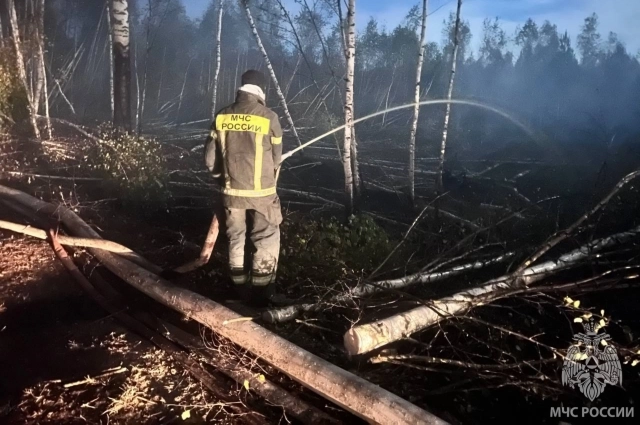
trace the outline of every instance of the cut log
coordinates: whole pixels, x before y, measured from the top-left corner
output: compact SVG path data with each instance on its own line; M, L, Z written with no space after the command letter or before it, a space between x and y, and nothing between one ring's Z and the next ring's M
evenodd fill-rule
M373 384L326 361L274 334L253 322L235 322L224 327L223 323L238 319L239 315L225 307L205 297L174 285L127 260L102 250L91 248L90 252L113 273L153 299L208 327L217 333L251 352L301 384L347 410L371 423L384 424L446 424L444 420ZM58 214L69 231L83 237L99 237L95 231L69 209L61 206L56 207L20 191L0 185L0 196L34 210Z
M462 314L471 308L480 306L489 302L520 291L521 287L512 286L513 279L511 275L506 275L487 282L482 286L460 292L454 295L433 301L428 304L372 323L357 326L344 333L344 346L350 355L362 354L399 340L435 324L453 315ZM554 260L545 262L525 269L522 274L522 284L529 285L547 276L552 272L578 265L580 261L601 250L630 240L640 235L640 226L627 231L593 241Z

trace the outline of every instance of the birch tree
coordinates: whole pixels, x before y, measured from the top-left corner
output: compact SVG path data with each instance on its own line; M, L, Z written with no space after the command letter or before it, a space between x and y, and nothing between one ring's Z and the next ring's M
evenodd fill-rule
M355 55L355 45L356 41L355 32L355 0L349 0L347 14L347 33L345 51L347 68L345 90L345 102L344 106L345 116L345 125L343 151L343 162L345 177L345 191L347 199L347 212L349 215L353 212L354 206L354 183L352 155L353 139L354 93Z
M302 145L294 123L288 108L287 103L276 76L275 72L259 34L251 13L248 0L241 0L251 29L264 60L284 111L285 116L290 126L296 140L299 146Z
M353 80L355 72L355 2L349 2L348 6L346 28L342 15L341 0L336 0L339 20L340 22L340 39L342 44L345 61L347 65L347 71L346 84L351 84L352 93L350 97L351 101L351 120L353 120L354 113L353 100ZM347 127L350 132L350 150L349 155L351 166L352 186L351 202L352 208L354 203L353 198L354 194L359 196L361 187L361 183L357 155L357 141L356 137L355 126L352 124ZM353 48L351 59L353 60L351 77L349 77L349 62L351 45ZM353 43L350 42L349 36L353 35ZM345 97L347 90L345 87ZM347 103L345 98L345 108Z
M462 0L458 0L457 4L456 19L454 33L452 60L451 70L447 93L447 100L451 101L455 76L459 43L460 15ZM437 189L440 193L443 188L443 178L444 164L448 131L451 109L451 103L447 103L446 108L440 152L440 158L437 173Z
M113 123L115 127L123 128L131 132L132 127L131 106L131 69L130 46L130 32L128 6L128 0L111 0L111 28L113 44L112 43L114 68L114 118Z
M216 40L216 65L212 87L212 100L211 113L212 119L215 119L217 99L217 92L218 82L221 66L221 45L222 25L222 21L224 6L224 0L220 0L220 1L217 19Z
M426 46L425 42L426 34L426 22L428 6L428 0L423 0L420 40L418 51L418 55L416 71L416 78L414 100L415 103L413 113L409 144L409 169L410 199L413 204L415 201L415 145L420 106L421 80L422 68L424 59L424 55Z
M2 13L0 10L0 48L4 48L4 34L2 18Z
M49 111L48 90L44 52L45 48L45 33L44 26L45 4L45 0L38 0L37 9L37 43L38 53L37 72L38 78L36 94L34 96L36 100L35 104L38 105L41 98L43 96L45 119L45 128L48 139L52 138L52 129ZM37 114L38 107L34 106Z
M107 16L108 47L109 63L109 78L110 100L110 105L111 121L114 122L115 120L114 110L115 106L114 95L115 95L114 84L114 67L113 44L113 31L111 15L112 13L110 4L111 0L106 0Z
M37 123L36 116L37 112L34 108L34 103L33 94L29 86L22 49L20 34L14 0L6 0L6 4L9 16L9 21L16 59L16 65L19 77L23 86L27 99L27 105L28 117L34 136L38 139L40 138L40 134Z

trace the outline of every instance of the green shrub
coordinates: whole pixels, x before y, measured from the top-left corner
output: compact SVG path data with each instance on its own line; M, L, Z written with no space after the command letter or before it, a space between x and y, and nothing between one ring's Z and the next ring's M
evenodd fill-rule
M285 279L297 280L301 277L309 278L318 283L324 282L331 283L347 275L366 273L370 272L381 263L393 247L385 230L378 226L369 216L352 216L347 224L334 218L315 221L304 219L297 221L285 221L282 226L282 257L280 275Z
M120 199L125 207L131 207L137 209L151 210L165 207L168 194L167 187L168 175L165 165L165 161L160 144L152 139L148 139L117 130L108 125L101 125L99 129L99 141L91 147L84 157L86 164L92 173L104 178L106 189Z

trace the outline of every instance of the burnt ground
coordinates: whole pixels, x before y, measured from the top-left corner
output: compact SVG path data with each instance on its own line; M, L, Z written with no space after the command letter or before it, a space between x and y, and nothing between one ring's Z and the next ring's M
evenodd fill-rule
M138 423L153 424L214 422L233 423L237 421L220 402L204 391L199 383L168 355L138 336L129 332L94 303L76 284L57 260L47 242L23 238L0 230L0 377L0 423L15 424L47 424L68 423L125 424ZM240 388L231 391L240 393Z

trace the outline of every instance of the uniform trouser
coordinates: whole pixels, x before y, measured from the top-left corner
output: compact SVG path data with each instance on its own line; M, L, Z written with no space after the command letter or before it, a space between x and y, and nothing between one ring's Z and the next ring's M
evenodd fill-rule
M272 214L250 209L238 209L225 207L227 234L229 242L229 263L233 281L237 284L242 284L250 281L253 286L266 286L275 282L280 246L280 220L274 219L277 214ZM252 225L249 231L249 236L254 248L250 278L244 271L245 245L247 229L247 214L252 220Z

